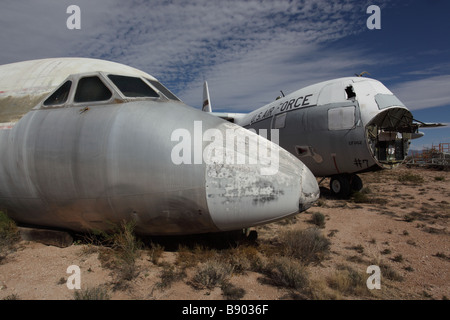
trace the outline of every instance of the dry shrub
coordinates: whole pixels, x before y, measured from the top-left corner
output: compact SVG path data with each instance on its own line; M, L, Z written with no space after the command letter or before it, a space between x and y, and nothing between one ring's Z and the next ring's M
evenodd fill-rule
M163 266L163 270L161 271L160 280L161 281L156 284L157 287L162 289L169 288L173 285L172 284L185 278L186 276L186 272L184 269L180 269L166 263L165 263L161 266Z
M246 292L245 289L238 287L233 284L229 282L224 282L221 286L222 292L224 297L228 300L237 300L243 298Z
M103 242L109 245L109 247L103 247L99 249L99 255L98 257L103 267L105 267L112 270L115 276L114 285L114 289L122 290L128 288L128 282L136 277L139 273L138 269L136 265L136 260L140 257L142 246L143 248L142 242L137 239L135 235L134 230L136 223L133 221L124 221L110 234L105 233L101 236L103 237Z
M75 290L74 295L74 299L77 300L110 300L110 296L107 291L107 289L103 286L97 286L99 287L87 288L88 289Z
M217 254L216 250L207 248L203 246L197 245L193 248L190 248L186 246L179 246L176 260L175 264L183 268L189 268L197 266L199 262L200 263L215 258Z
M161 245L157 243L151 243L149 249L148 248L149 259L153 264L158 265L159 261L159 260L162 256L164 252L164 247Z
M263 272L267 278L262 280L266 283L277 286L299 290L306 290L309 285L309 280L307 271L305 266L298 261L287 257L277 257L266 266Z
M286 256L293 257L300 260L305 263L321 262L329 252L330 242L325 236L324 237L318 228L309 228L304 230L292 230L282 233L280 239L283 249L283 254Z
M336 290L341 294L348 295L363 295L369 293L366 284L366 280L364 276L359 272L348 266L339 266L334 275L328 278L328 283L330 287Z
M216 260L209 260L204 263L198 267L197 272L194 276L190 283L195 289L202 289L206 288L209 289L213 289L214 287L223 285L231 276L233 271L233 267L231 264Z
M136 277L139 273L136 264L136 260L140 255L140 250L142 247L142 243L135 238L134 230L136 223L133 221L129 222L123 221L118 231L113 234L113 248L116 252L119 261L118 268L118 277L116 285L116 288L122 289L128 287L123 281L129 281Z
M325 226L325 218L324 214L323 214L319 212L314 212L313 214L312 212L311 222L320 228L324 228Z
M252 246L241 246L236 248L230 249L220 255L220 259L229 263L233 266L233 272L239 274L245 274L246 271L259 271L264 263L262 260L263 258L262 254L258 250L258 249Z
M423 183L424 181L423 177L417 174L410 173L407 173L403 174L398 177L398 181L404 184L408 184L419 185Z
M15 250L15 246L20 239L20 237L17 226L16 226L15 222L2 212L0 212L0 265L9 253Z
M381 270L381 275L385 278L392 281L396 281L400 282L404 280L402 276L393 269L390 265L383 262L380 262L379 266Z

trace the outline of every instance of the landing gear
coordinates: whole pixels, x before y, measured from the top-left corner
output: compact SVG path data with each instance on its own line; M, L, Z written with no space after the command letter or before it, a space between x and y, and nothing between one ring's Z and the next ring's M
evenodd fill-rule
M341 198L345 198L349 196L350 194L350 181L347 176L348 175L336 175L332 177L331 176L330 185L330 189L333 195L335 195Z
M352 191L359 191L362 189L363 185L362 181L360 177L354 174L351 175L347 174L342 174L340 175L336 175L331 177L330 184L330 189L332 194L340 198L348 198Z
M355 175L351 175L351 181L350 179L351 186L351 190L354 191L358 192L359 191L363 188L363 184L362 180L358 175L354 174Z

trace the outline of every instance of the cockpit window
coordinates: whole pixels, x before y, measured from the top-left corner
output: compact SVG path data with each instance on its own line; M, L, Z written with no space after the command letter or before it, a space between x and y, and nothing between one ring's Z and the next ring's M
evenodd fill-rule
M48 98L44 101L44 105L46 106L50 106L63 104L67 101L69 94L72 82L72 81L68 80L61 86Z
M146 78L146 80L150 82L155 88L165 95L168 99L172 100L181 101L171 92L163 85L160 82Z
M96 76L91 76L82 78L78 82L78 84L74 99L74 102L78 103L83 102L105 101L110 99L112 95L111 91L107 88L105 84Z
M123 76L119 75L108 75L108 77L118 88L126 97L154 97L158 99L159 95L141 79L136 77Z
M391 94L376 94L375 96L375 100L380 110L393 106L404 106L404 105L395 95Z

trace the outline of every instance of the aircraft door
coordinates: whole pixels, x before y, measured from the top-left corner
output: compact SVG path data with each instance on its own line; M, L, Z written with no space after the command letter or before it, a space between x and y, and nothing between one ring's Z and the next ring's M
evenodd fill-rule
M361 120L359 107L357 103L353 102L352 104L346 104L327 109L328 135L330 138L329 150L332 155L332 164L336 174L345 173L349 173L366 169L371 165L369 156L366 151L366 145L364 139L364 133Z
M347 106L345 107L341 107L330 109L328 111L328 130L332 131L339 130L349 130L354 128L357 126L356 117L357 117L356 112L356 106Z

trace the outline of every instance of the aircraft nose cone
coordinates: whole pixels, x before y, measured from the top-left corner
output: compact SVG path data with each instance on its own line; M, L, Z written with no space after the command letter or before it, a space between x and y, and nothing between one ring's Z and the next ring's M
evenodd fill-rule
M317 181L313 173L309 170L307 166L303 165L302 169L301 180L301 194L299 204L299 211L301 212L311 207L319 198L320 192Z
M222 150L223 154L227 154L226 161L214 161L213 154L207 155L210 161L206 161L205 185L208 209L214 224L222 231L236 230L267 223L295 214L308 208L317 200L319 193L317 182L310 170L299 160L277 145L243 128L229 125L229 127L236 131L238 136L245 135L258 146L257 151L246 148L241 148L227 144ZM244 164L235 163L238 156L247 159ZM232 157L227 156L231 154L235 155L234 162Z

